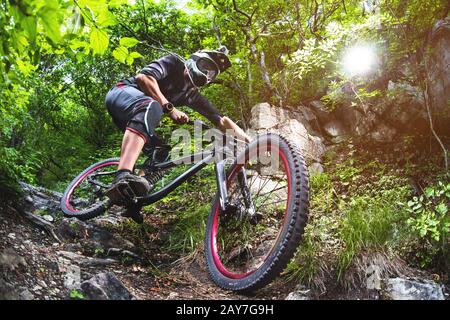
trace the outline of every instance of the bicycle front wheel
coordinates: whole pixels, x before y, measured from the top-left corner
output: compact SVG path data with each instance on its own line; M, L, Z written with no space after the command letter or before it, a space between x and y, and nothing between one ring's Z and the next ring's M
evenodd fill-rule
M211 278L220 287L229 290L244 292L249 292L262 288L280 274L295 253L304 231L307 222L309 205L309 184L307 168L298 148L286 139L275 134L266 134L257 137L235 161L227 171L227 184L230 208L227 212L222 212L217 194L208 218L205 242L206 261Z

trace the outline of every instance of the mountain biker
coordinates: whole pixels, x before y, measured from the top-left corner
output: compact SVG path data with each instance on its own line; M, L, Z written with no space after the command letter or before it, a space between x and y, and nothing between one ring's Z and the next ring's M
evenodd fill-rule
M247 135L229 118L221 114L204 96L199 93L199 88L211 83L217 76L231 66L226 47L222 46L215 50L201 50L194 53L185 62L176 55L167 55L147 65L135 76L120 81L107 93L105 101L108 111L114 122L124 133L122 143L120 160L115 178L111 186L106 193L113 203L120 203L129 196L123 191L130 188L134 196L142 196L148 193L151 187L145 178L132 173L135 164L144 145L151 142L161 118L165 114L178 124L186 123L190 120L187 115L175 107L183 105L190 107L204 116L223 132L228 129L234 130L236 136L249 142L251 138Z

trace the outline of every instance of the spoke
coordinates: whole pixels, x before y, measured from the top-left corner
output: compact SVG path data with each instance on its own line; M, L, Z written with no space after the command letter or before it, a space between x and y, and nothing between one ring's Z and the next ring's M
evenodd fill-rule
M266 178L266 180L263 186L259 189L257 193L253 198L257 198L260 194L261 190L263 190L264 186L268 183L266 182L273 180L269 178ZM280 181L278 181L275 187L275 188L279 185Z
M283 186L277 189L276 187L278 186L280 182L279 182L275 185L275 189L271 191L261 195L259 196L262 197L265 195L269 195L265 197L262 203L263 203L269 199L271 194L277 190L279 190L284 188L287 186Z
M256 211L259 212L259 210L262 206L264 204L266 207L270 205L278 203L285 202L287 201L287 197L286 199L283 199L271 202L272 203L262 203L262 204L257 207Z
M283 185L285 186L282 186L269 192L265 193L260 195L260 197L267 196L265 195L270 194L272 193L283 189L287 187L287 185Z
M254 181L256 181L257 175L252 175L250 181L251 179L251 182L249 186L250 191L251 189L251 188L253 185Z

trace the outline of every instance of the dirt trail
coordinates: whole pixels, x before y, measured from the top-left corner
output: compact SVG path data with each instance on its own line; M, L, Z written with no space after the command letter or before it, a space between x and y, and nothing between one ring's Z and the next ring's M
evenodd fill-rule
M165 229L160 217L151 216L146 218L145 226L153 225L152 233L147 233L145 241L141 239L137 244L123 238L120 234L126 231L125 227L133 224L118 215L112 214L84 223L69 218L54 222L56 235L61 242L57 241L52 235L33 224L15 209L5 208L0 213L0 279L0 299L62 299L86 297L80 286L94 276L106 272L115 276L135 299L151 300L162 299L284 299L289 292L285 285L279 281L260 291L255 296L244 296L221 290L210 280L200 252L181 259L175 255L164 252L159 240ZM141 243L146 243L144 248Z

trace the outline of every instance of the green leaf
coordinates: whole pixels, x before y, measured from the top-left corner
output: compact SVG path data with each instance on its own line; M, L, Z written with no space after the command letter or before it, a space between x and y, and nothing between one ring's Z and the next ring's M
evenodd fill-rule
M112 53L115 59L121 62L121 63L125 63L126 60L128 56L129 52L127 48L122 46L120 46L116 48Z
M128 0L110 0L108 4L109 6L109 7L113 8L117 8L122 6L128 4Z
M70 297L74 299L84 299L85 297L82 293L75 289L72 289L70 292Z
M138 52L132 52L131 51L130 56L135 59L137 58L141 58L143 56Z
M60 25L59 20L58 11L48 6L45 6L40 10L38 14L42 21L43 26L45 34L50 38L52 42L56 43L60 42L62 38L60 30Z
M84 48L90 45L86 42L75 39L71 41L70 47L73 51L74 50L81 48Z
M90 46L93 50L94 55L95 54L103 54L106 50L108 48L109 40L109 36L103 31L99 29L96 28L91 31L90 40Z
M134 38L124 37L125 38L121 38L119 43L121 44L119 45L129 48L133 47L140 42L138 40Z
M428 187L425 189L425 193L428 198L431 197L433 197L435 192L433 188L429 187Z
M37 34L37 21L36 17L27 17L27 18L23 20L23 24L22 25L24 29L25 33L30 41L33 42L35 42Z
M424 237L427 233L427 229L425 228L421 228L423 229L420 229L419 233L421 237Z
M28 62L20 60L17 60L16 63L17 66L20 71L26 76L28 76L32 71L36 70L37 67L33 65Z
M129 55L126 59L126 63L129 65L132 65L134 61L134 60L135 59L130 56Z
M112 13L107 10L102 10L104 11L100 11L96 20L97 25L101 27L104 27L113 26L117 24L117 21L115 17Z
M446 204L444 203L442 203L437 206L436 205L436 210L439 214L444 215L448 212L448 208Z

